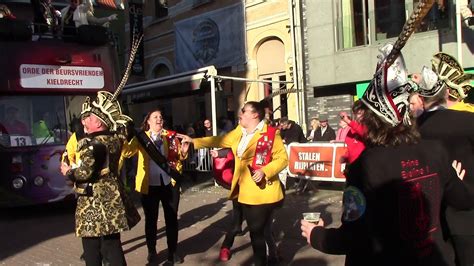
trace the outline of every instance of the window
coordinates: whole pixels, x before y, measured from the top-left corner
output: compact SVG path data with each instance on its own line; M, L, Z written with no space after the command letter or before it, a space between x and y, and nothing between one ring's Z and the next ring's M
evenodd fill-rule
M341 29L339 33L340 37L340 42L339 46L343 48L348 48L368 44L367 31L368 31L367 27L368 25L367 21L368 17L368 0L357 1L345 0L341 0L338 14L339 24Z
M155 10L156 16L159 20L159 18L163 18L168 16L168 1L166 0L155 0Z
M153 70L153 78L160 78L165 77L170 75L170 71L168 67L167 66L163 64L158 64Z
M415 8L418 4L419 0L337 0L335 6L337 29L337 42L338 49L345 49L370 44L377 41L383 41L389 38L396 38L402 30L408 15L412 13ZM449 27L450 21L449 10L450 6L448 1L444 0L436 0L432 8L425 17L417 31L418 32L424 32Z
M381 40L389 38L396 37L400 34L406 19L405 0L378 0L374 2L375 12L375 26L376 40Z
M287 94L283 93L283 94L276 95L272 97L267 99L269 106L272 111L272 113L269 118L272 120L276 117L279 118L284 116L288 116L288 109ZM287 85L284 83L279 83L275 81L279 81L282 82L286 81L286 74L275 74L270 77L266 76L258 78L260 79L268 81L268 82L263 83L263 89L264 97L269 97L273 93L283 90L287 89Z
M26 146L50 144L65 144L68 136L66 124L66 116L64 98L63 96L10 96L4 97L0 100L0 130L2 134L0 134L0 146Z
M470 2L467 7L470 12L470 16L468 13L468 15L465 19L465 24L466 22L467 26L473 26L474 24L474 0L470 0Z
M417 31L418 32L423 32L432 30L436 30L441 28L445 28L449 26L448 6L445 0L438 1L440 0L434 2L434 4L428 14L426 15ZM413 7L415 8L419 1L420 0L414 0Z

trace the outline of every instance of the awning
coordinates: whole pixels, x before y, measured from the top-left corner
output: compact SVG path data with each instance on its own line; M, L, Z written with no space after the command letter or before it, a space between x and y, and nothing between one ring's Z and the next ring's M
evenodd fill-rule
M210 66L203 68L178 74L131 84L126 86L125 87L122 93L128 104L132 104L149 101L162 98L177 98L192 95L201 92L205 89L210 88L210 82L208 82L208 78L217 74L217 71L214 66Z

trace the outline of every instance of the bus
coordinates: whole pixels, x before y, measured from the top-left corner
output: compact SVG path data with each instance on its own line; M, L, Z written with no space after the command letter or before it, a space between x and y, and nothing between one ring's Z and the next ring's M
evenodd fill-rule
M116 48L109 42L94 45L71 41L65 41L58 36L30 36L31 38L14 38L3 34L0 38L0 50L2 54L0 60L0 120L0 207L11 207L41 204L72 199L75 198L72 188L66 184L65 179L60 172L60 159L71 132L71 121L78 121L83 102L86 96L94 96L99 89L113 91L119 80Z

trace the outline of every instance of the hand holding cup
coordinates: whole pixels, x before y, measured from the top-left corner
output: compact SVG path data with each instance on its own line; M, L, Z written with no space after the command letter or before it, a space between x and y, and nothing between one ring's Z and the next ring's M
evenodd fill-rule
M303 213L303 219L306 221L317 224L319 222L320 216L320 212L307 212Z

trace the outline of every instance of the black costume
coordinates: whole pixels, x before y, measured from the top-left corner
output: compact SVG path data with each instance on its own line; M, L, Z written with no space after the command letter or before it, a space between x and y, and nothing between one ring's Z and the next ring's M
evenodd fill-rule
M322 133L321 126L317 128L316 132L315 130L313 141L329 141L334 140L336 139L336 135L334 129L333 129L328 125L323 135Z
M288 124L291 126L287 129L282 129L281 131L281 135L287 145L293 142L301 143L305 143L306 139L303 132L301 127L293 121L288 121Z
M32 0L31 2L33 9L35 28L35 32L43 33L50 29L54 35L57 32L60 20L56 10L53 6L51 2L47 0Z
M120 241L120 232L128 230L138 222L139 216L127 195L118 174L118 165L121 151L121 147L124 137L105 131L91 133L79 141L77 150L83 163L77 168L69 170L68 176L75 184L75 190L78 195L76 211L76 235L82 238L85 262L89 265L101 265L103 256L113 265L126 265ZM138 219L132 222L128 220L127 211ZM106 194L100 193L107 190Z
M420 132L423 138L430 139L439 139L444 143L449 153L450 161L456 160L462 162L462 167L466 170L465 183L474 186L474 114L469 112L464 112L445 109L439 109L441 110L425 112L419 117L418 122ZM460 265L472 265L474 262L474 210L466 211L457 210L448 206L446 210L446 217L450 233L457 256L460 260ZM448 122L450 126L443 126Z
M452 168L446 151L440 142L432 141L422 141L414 146L405 144L395 147L379 147L366 149L348 170L347 183L343 199L344 211L342 217L342 227L326 229L316 226L311 233L311 242L313 247L330 254L346 254L346 265L452 265L453 259L448 256L450 247L443 239L439 216L442 198L449 204L458 208L471 208L474 204L474 196L456 175Z

